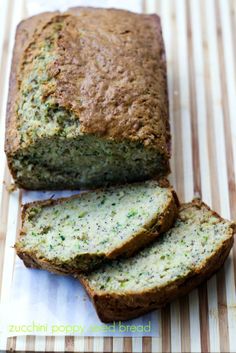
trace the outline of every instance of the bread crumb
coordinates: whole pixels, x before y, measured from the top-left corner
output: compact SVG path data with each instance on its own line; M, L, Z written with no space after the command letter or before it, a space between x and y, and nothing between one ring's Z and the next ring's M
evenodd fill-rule
M14 192L17 188L17 185L15 183L11 183L11 184L6 185L6 188L9 193L10 193Z

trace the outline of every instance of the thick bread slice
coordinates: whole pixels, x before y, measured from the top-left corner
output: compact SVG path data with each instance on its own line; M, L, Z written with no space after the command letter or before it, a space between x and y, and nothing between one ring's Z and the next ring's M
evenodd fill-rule
M86 193L59 200L50 200L31 203L24 206L22 214L22 230L15 246L17 253L28 267L36 267L63 274L72 274L83 271L89 271L106 259L113 259L119 256L129 256L139 249L152 241L161 233L169 229L177 216L178 204L178 199L172 188L157 181L148 181L146 182L120 186Z
M195 200L191 203L182 205L179 215L175 224L167 233L159 237L157 241L146 248L132 258L116 261L102 267L88 276L78 276L94 303L98 315L103 322L108 322L116 320L126 320L136 317L149 311L162 306L179 296L184 295L212 275L224 262L233 244L234 223L224 220L199 200Z

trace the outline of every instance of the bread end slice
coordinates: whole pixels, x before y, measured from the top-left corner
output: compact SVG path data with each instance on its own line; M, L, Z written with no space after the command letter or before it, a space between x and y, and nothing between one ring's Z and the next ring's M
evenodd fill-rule
M234 241L235 223L226 221L199 200L195 200L191 203L181 205L180 213L175 225L165 234L154 243L132 258L125 260L121 260L113 265L120 269L112 272L110 265L101 268L93 274L86 276L79 276L79 278L93 302L99 318L104 322L108 322L131 319L155 309L162 307L178 297L185 295L213 275L224 263L229 253ZM194 264L184 276L154 285L148 287L148 277L147 280L147 286L145 289L145 284L138 289L135 289L135 284L133 287L126 290L119 288L110 289L105 287L103 289L96 287L96 279L99 279L99 275L108 271L110 276L119 277L125 280L125 276L122 272L126 266L128 271L132 271L135 266L136 270L136 276L138 279L139 263L147 255L147 265L150 250L159 246L163 246L163 242L165 242L165 237L169 237L167 241L171 241L171 233L173 234L175 227L181 227L181 222L184 223L186 214L191 208L191 211L198 210L202 211L211 215L218 224L225 224L225 232L222 236L222 241L218 241L216 248L198 263ZM211 226L205 222L204 216L200 221L206 229ZM157 252L156 259L156 265L160 264L159 259L161 255ZM170 243L170 251L173 250Z

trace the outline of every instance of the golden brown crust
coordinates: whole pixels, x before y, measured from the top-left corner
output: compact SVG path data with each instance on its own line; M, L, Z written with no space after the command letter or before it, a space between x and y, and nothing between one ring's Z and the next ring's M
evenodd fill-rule
M129 320L152 310L165 306L165 305L178 297L185 295L213 275L224 263L233 245L234 240L235 224L232 222L228 237L211 257L207 258L200 266L190 273L189 273L187 277L176 280L174 283L167 284L160 287L153 288L149 290L138 292L115 293L97 292L92 289L85 277L81 276L77 277L83 285L93 302L99 318L104 322L109 322L119 320ZM181 210L193 205L200 208L204 206L213 213L211 214L223 220L216 212L210 210L208 206L196 198L193 202L182 205Z
M108 253L100 254L97 256L89 254L83 254L83 258L85 262L91 260L91 262L95 261L94 267L98 266L101 262L120 257L129 257L139 250L153 241L161 234L169 229L172 225L177 217L179 204L178 198L172 187L169 187L171 194L169 201L166 205L165 210L159 215L157 219L153 219L150 223L146 225L146 230L142 230L130 239ZM60 260L56 261L55 260L51 261L47 259L38 257L37 254L32 251L22 251L21 246L20 248L16 242L15 248L18 255L24 262L27 267L40 268L59 274L74 274L79 272L79 270L71 267L70 263L66 264L62 264ZM20 232L19 237L24 236L24 221L27 214L27 209L32 207L43 206L51 206L69 200L82 197L80 194L64 198L36 201L23 205L22 212L22 226ZM168 180L161 180L159 184L166 187L168 184ZM82 258L82 254L77 256ZM91 271L90 267L88 267L88 271ZM98 191L103 189L99 189Z
M120 140L125 139L142 142L148 146L156 146L164 155L169 156L166 144L169 138L166 134L168 115L167 107L166 68L163 39L161 33L160 20L158 16L140 15L124 11L100 9L95 10L87 9L80 9L77 16L65 17L66 29L61 31L60 38L57 51L59 58L53 66L56 82L55 90L52 94L58 104L74 112L79 118L82 132L99 135L111 139ZM78 89L80 93L80 101L78 101ZM81 29L84 34L81 39ZM71 65L68 70L68 60ZM65 57L65 51L69 54ZM79 83L77 77L81 78Z
M84 133L98 135L105 139L137 141L142 142L145 146L156 148L166 161L166 170L169 170L168 161L170 154L170 132L168 116L168 103L165 56L159 16L153 15L139 15L123 10L83 8L71 8L65 15L57 12L40 14L21 22L17 29L11 72L7 112L6 135L5 148L9 166L14 178L16 176L12 166L12 159L15 152L21 148L17 128L16 104L17 100L18 86L22 79L22 69L19 73L17 68L22 59L27 53L27 48L32 40L36 42L47 25L57 17L63 18L67 28L62 30L56 51L58 57L51 70L51 75L57 80L53 91L49 91L57 104L74 112L80 120L81 129ZM79 32L86 28L83 36ZM78 91L80 98L78 101Z

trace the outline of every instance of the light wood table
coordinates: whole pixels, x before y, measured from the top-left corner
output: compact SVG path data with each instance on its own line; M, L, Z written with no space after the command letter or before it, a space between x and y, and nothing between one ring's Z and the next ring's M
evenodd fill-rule
M236 159L236 1L224 0L148 0L142 2L142 11L147 12L156 12L161 15L167 54L170 114L172 133L172 173L170 178L179 195L181 200L189 200L196 196L200 196L217 211L227 218L236 219L236 188L235 183ZM221 271L206 283L188 295L159 311L158 317L161 334L159 338L108 338L78 337L36 337L30 336L5 339L0 338L0 350L37 351L108 352L236 352L236 245ZM15 26L20 20L28 15L26 0L0 0L0 109L1 113L0 168L0 286L2 303L7 299L11 282L15 256L12 247L18 225L21 191L9 193L4 185L11 183L3 151L5 110L8 86L8 79ZM127 0L126 5L130 2L134 10L136 0Z

